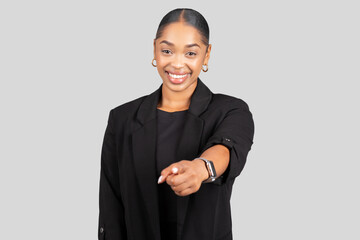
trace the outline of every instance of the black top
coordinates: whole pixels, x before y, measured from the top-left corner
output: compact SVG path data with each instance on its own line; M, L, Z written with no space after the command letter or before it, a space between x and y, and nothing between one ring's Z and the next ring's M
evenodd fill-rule
M183 126L187 110L172 112L168 112L158 109L157 110L157 138L156 161L157 176L160 176L161 171L171 164L180 160L176 158L175 154L179 139ZM175 240L177 235L177 200L180 196L176 195L169 185L165 182L158 184L160 220L161 238L166 240L170 239Z

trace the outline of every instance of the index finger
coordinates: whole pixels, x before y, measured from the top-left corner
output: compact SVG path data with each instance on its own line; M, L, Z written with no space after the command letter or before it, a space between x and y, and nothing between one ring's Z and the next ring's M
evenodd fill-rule
M178 174L184 172L184 166L182 164L178 163L174 163L172 164L166 168L162 170L161 175L158 180L158 184L159 184L165 181L168 176L172 174Z

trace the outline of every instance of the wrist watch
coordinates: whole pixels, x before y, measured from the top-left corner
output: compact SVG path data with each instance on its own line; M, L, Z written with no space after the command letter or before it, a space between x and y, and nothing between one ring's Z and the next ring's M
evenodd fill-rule
M200 159L204 161L209 174L209 178L203 181L203 183L207 183L215 181L217 176L213 162L211 160L207 160L207 159L201 157L198 157L194 159Z

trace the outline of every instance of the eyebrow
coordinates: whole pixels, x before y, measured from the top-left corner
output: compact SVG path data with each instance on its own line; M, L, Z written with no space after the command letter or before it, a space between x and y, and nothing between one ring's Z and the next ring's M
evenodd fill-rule
M188 48L196 46L200 48L201 48L197 43L193 43L191 44L187 44L186 47ZM164 40L160 42L160 44L164 43L171 46L174 46L174 44L168 41Z

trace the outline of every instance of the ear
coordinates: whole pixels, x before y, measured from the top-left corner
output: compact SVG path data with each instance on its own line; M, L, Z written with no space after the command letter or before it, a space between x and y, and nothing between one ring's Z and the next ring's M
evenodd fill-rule
M204 64L208 64L208 63L210 56L211 49L212 45L210 43L209 45L205 56L204 63Z

